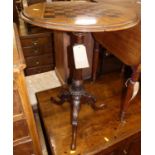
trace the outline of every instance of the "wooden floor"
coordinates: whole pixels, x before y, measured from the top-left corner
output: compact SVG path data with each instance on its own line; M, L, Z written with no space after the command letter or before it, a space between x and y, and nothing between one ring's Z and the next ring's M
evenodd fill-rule
M103 110L98 111L94 111L91 107L86 104L82 103L81 108L79 115L79 121L77 139L77 147L76 152L73 153L76 155L88 155L95 154L121 141L126 138L139 132L141 127L140 106L140 92L138 95L132 102L129 110L127 115L127 119L126 123L121 123L119 120L119 112L121 101L122 88L123 84L120 75L118 73L110 74L100 78L94 83L90 82L86 82L85 89L97 97L97 104L106 103L107 107ZM50 146L50 150L56 155L60 155L73 154L70 152L71 136L72 131L70 115L71 113L70 103L65 103L61 106L56 105L51 103L50 96L56 96L61 89L59 88L53 89L37 93L38 104L39 106L40 114Z

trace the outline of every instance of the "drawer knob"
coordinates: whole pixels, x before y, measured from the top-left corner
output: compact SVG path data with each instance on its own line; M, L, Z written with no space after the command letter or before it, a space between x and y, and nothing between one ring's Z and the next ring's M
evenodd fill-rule
M38 45L38 41L34 41L32 42L34 46L37 46Z
M107 50L105 53L106 58L107 57L111 55L110 54Z
M36 61L37 66L39 63L40 65L39 61Z
M39 52L36 48L34 51L35 55L36 54Z

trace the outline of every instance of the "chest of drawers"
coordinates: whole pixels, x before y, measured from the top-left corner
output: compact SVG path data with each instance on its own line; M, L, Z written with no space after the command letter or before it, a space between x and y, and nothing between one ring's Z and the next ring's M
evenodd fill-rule
M30 34L23 36L20 37L22 46L23 52L25 59L27 67L25 70L25 75L30 75L40 73L54 69L55 66L54 53L52 39L52 33L48 32L42 32L44 33Z

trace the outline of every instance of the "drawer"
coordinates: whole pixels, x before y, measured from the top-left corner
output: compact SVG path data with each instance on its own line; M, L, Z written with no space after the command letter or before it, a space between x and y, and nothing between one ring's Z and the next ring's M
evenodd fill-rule
M15 140L25 137L29 135L29 132L26 120L24 119L16 121L13 123L13 140Z
M54 64L50 64L52 65L47 65L43 66L35 67L25 69L25 75L30 75L42 73L48 71L53 70L55 66Z
M33 147L33 145L32 141L27 141L29 142L22 143L13 147L13 155L35 155Z
M54 52L53 51L52 46L48 45L42 45L44 46L34 47L23 47L23 52L25 57L34 56L35 56L48 53L50 54Z
M52 63L54 63L53 60L53 55L51 54L45 54L47 55L42 55L38 56L30 57L25 58L26 64L28 68L31 67L40 66L44 65L48 65Z
M52 41L50 36L47 35L46 37L46 35L41 37L40 36L30 35L27 37L21 38L21 41L22 47L37 47L45 45L52 45Z
M15 85L16 85L14 81L13 97L13 115L17 115L22 113L23 112L21 100L19 93Z

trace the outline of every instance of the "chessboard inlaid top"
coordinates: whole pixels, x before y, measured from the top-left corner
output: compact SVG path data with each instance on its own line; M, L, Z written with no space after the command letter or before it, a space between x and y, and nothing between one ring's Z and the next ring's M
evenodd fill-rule
M74 1L69 2L63 1L62 2L58 1L60 2L42 3L38 3L25 8L21 15L24 20L32 24L43 27L47 28L52 29L67 31L95 32L102 31L108 31L125 29L133 26L137 24L139 20L139 17L137 11L134 7L124 7L121 5L109 3L98 2Z

